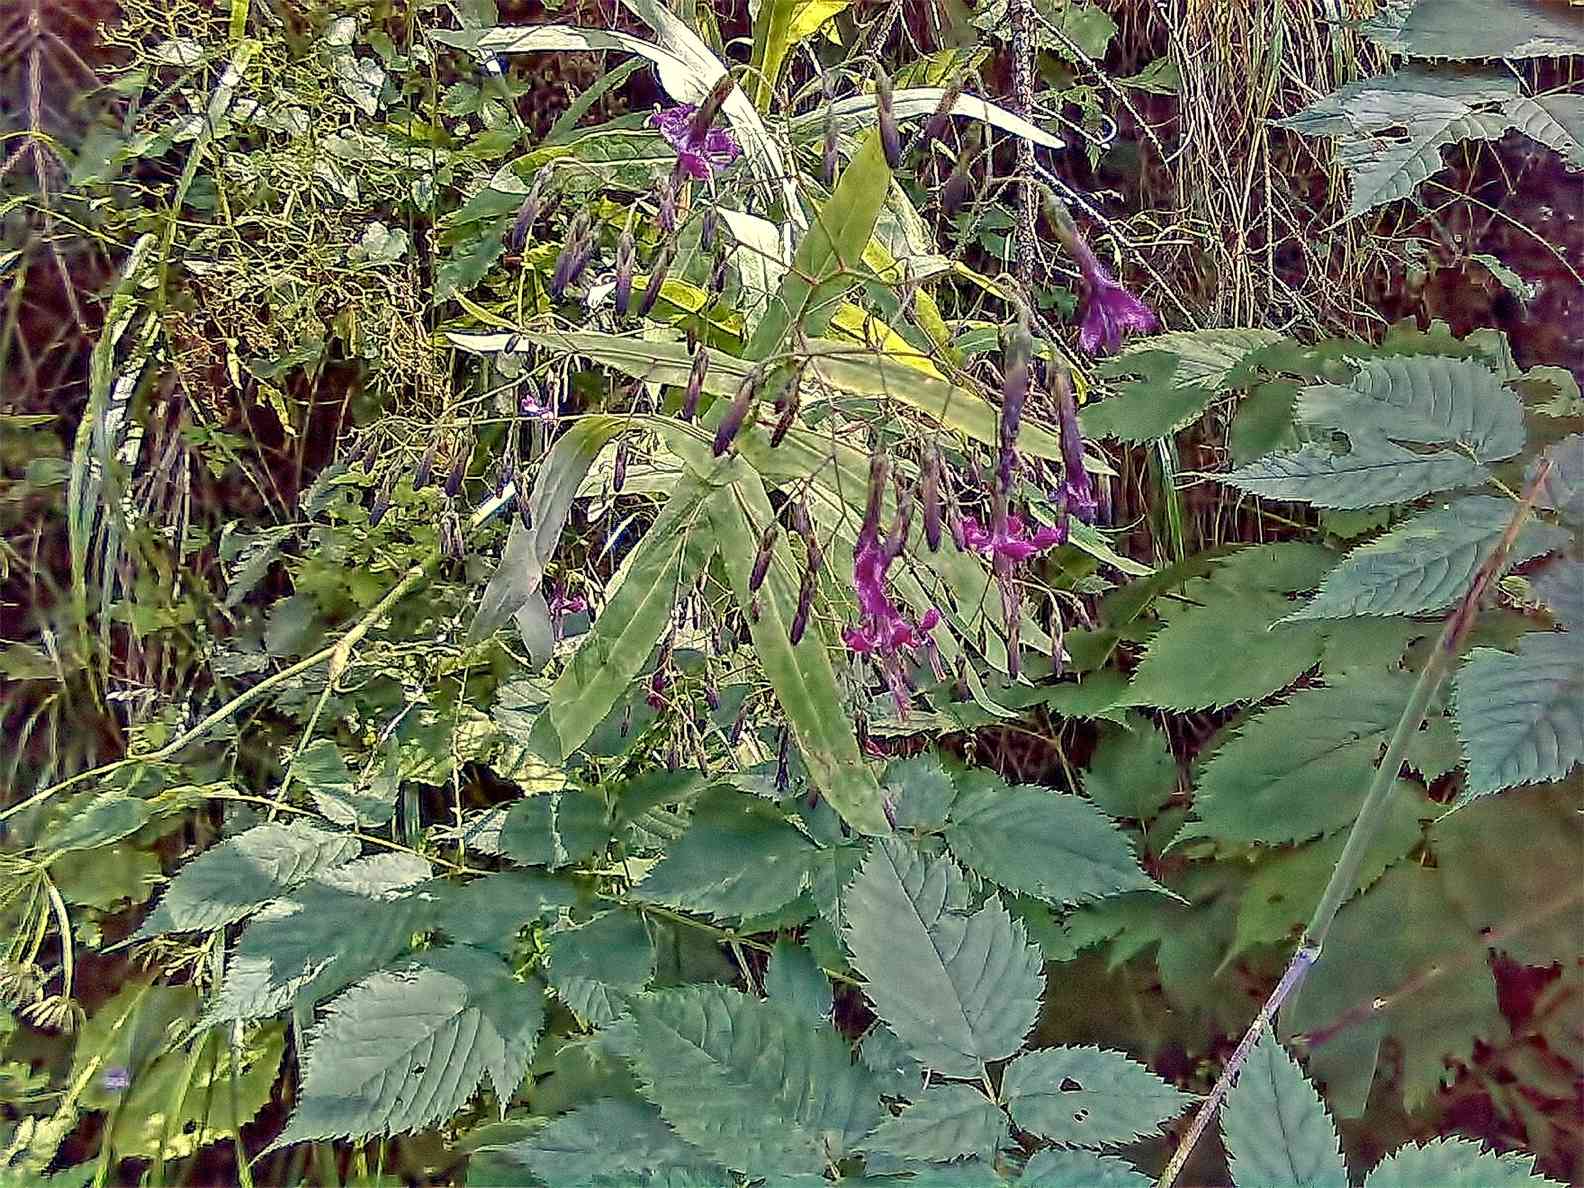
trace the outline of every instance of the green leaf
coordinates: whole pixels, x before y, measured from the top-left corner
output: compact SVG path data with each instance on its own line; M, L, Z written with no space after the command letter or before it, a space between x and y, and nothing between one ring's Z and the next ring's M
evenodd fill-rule
M480 605L469 630L469 640L479 640L493 634L507 619L522 612L540 588L545 568L560 542L574 498L596 456L624 426L623 418L612 416L587 416L580 418L558 438L538 468L529 502L532 528L524 528L520 517L514 519L500 564L484 591Z
M1084 798L1031 785L1011 786L988 772L975 772L972 779L962 781L946 837L954 854L975 871L1010 890L1025 893L1054 904L1073 904L1123 892L1156 888L1156 884L1137 865L1129 839L1101 812Z
M620 584L552 688L548 705L536 720L529 740L534 750L552 762L562 762L584 743L645 666L669 621L679 589L686 588L715 551L715 539L700 521L699 510L707 490L702 481L690 476L680 479L672 495L623 566Z
M1456 704L1458 730L1469 766L1465 801L1523 783L1562 779L1584 759L1584 664L1580 664L1580 645L1572 633L1529 633L1520 638L1516 655L1487 648L1474 649L1456 676Z
M1136 714L1128 714L1124 729L1109 731L1103 735L1083 780L1083 790L1090 800L1113 817L1134 820L1152 819L1177 791L1178 772L1169 739L1146 718Z
M884 1119L861 1143L868 1172L899 1171L922 1163L944 1163L975 1157L988 1162L1008 1136L1007 1117L983 1092L968 1085L942 1082L928 1087L897 1116Z
M820 1174L829 1162L839 1161L880 1120L879 1092L865 1071L851 1062L847 1045L830 1026L811 1026L805 1017L779 1004L760 1001L725 986L700 986L640 995L633 1002L625 1038L642 1086L678 1134L724 1165L752 1176Z
M967 882L950 858L926 858L900 842L885 838L876 844L845 896L846 941L876 1013L924 1065L950 1077L979 1077L986 1062L1003 1059L1017 1052L1036 1018L1043 984L1040 955L995 896L970 915Z
M500 852L514 862L530 866L545 866L553 870L590 858L608 843L611 835L604 804L594 795L575 792L534 795L511 804L500 832Z
M261 824L206 851L183 868L137 933L139 939L169 932L209 930L235 922L326 869L355 859L360 849L355 838L316 829L297 821L283 825Z
M873 1073L883 1093L887 1096L913 1099L923 1091L928 1073L912 1055L905 1044L884 1023L875 1023L859 1044L859 1057L862 1064Z
M1203 835L1234 842L1275 843L1297 841L1343 827L1354 819L1371 782L1380 748L1393 732L1409 697L1413 681L1409 673L1378 671L1329 687L1304 689L1248 721L1208 762L1201 773L1194 804Z
M1361 31L1390 51L1419 57L1461 59L1557 57L1584 53L1584 33L1575 17L1563 11L1516 0L1413 0L1388 7L1363 23Z
M830 981L808 949L784 938L777 941L769 959L764 978L765 993L770 999L815 1022L828 1022L833 1013L833 993Z
M816 336L826 328L845 294L861 280L862 258L892 180L877 133L870 133L839 179L830 201L818 212L814 222L797 246L793 261L767 311L744 350L745 359L761 362L777 352L794 327L800 327L807 336Z
M652 902L721 917L746 917L770 912L796 899L801 894L815 846L764 801L727 789L713 789L701 799L682 838L673 844L635 889L635 895Z
M1429 837L1447 896L1473 930L1497 930L1502 938L1491 943L1525 965L1546 967L1558 961L1568 963L1578 954L1579 905L1584 893L1577 877L1578 857L1584 850L1584 825L1578 789L1561 783L1514 790L1498 799L1486 798L1446 814L1434 823ZM1523 848L1517 860L1511 848L1492 841L1508 837Z
M554 933L546 950L547 974L551 985L565 1002L592 1026L602 1026L613 1021L624 1009L632 991L642 988L654 974L657 959L654 941L643 918L636 911L617 909L601 913L583 925Z
M1340 1151L1338 1134L1319 1095L1268 1027L1253 1048L1226 1100L1220 1122L1233 1181L1243 1188L1348 1188L1348 1176Z
M952 779L936 755L927 752L911 757L892 761L886 768L883 783L893 808L893 814L897 827L933 831L945 825L957 792Z
M1453 1136L1434 1139L1424 1145L1410 1144L1398 1149L1376 1165L1365 1181L1365 1188L1423 1188L1432 1184L1439 1188L1563 1188L1562 1183L1534 1173L1535 1155L1514 1152L1502 1153L1486 1150L1478 1142Z
M1004 1070L1001 1093L1017 1126L1060 1143L1082 1147L1106 1146L1157 1133L1164 1122L1180 1114L1193 1099L1122 1053L1091 1047L1063 1047L1032 1050L1018 1057Z
M747 589L758 539L775 514L761 480L751 473L710 498L709 511L736 600L749 620L750 632L760 662L774 690L815 785L851 828L870 835L889 832L878 783L862 757L838 688L826 643L818 631L808 631L795 647L787 634L797 601L796 568L788 542L778 539L766 583L758 593L759 615L749 613L755 597Z
M429 863L418 857L397 853L364 858L326 871L260 912L249 922L227 967L214 1012L218 1020L258 1018L275 1014L298 998L310 1005L342 988L402 951L433 912L432 899L417 888L430 874Z
M714 1170L706 1155L677 1136L649 1103L605 1097L555 1118L536 1135L518 1142L482 1148L507 1160L554 1188L578 1188L614 1182L615 1177L651 1175L673 1169Z
M295 756L291 766L292 777L301 781L313 797L316 806L324 817L334 823L354 828L375 828L389 822L394 813L394 804L390 797L371 795L361 789L335 742L327 737L316 740Z
M542 993L537 986L516 981L500 959L464 947L435 949L404 969L373 974L333 1002L310 1038L297 1108L271 1149L306 1140L396 1134L419 1130L448 1118L466 1102L487 1072L503 1117L506 1105L525 1075L544 1020Z
M1573 633L1584 633L1584 561L1570 560L1558 560L1545 568L1533 578L1532 586L1536 596L1550 609L1561 624Z
M1155 1180L1140 1173L1122 1159L1081 1150L1046 1150L1037 1153L1031 1158L1016 1182L1019 1188L1152 1188Z
M1542 455L1542 459L1551 461L1552 468L1546 483L1537 497L1537 506L1556 510L1565 519L1577 525L1584 525L1584 434L1573 434L1549 446ZM1533 478L1539 465L1533 462L1528 471L1528 477Z
M1463 921L1447 898L1440 872L1405 863L1388 871L1371 889L1338 912L1323 955L1279 1017L1283 1039L1325 1028L1320 1037L1310 1035L1309 1073L1327 1086L1327 1101L1339 1118L1358 1117L1363 1111L1383 1041L1395 1042L1401 1068L1396 1083L1411 1111L1419 1107L1453 1076L1445 1060L1469 1061L1476 1039L1499 1045L1508 1034L1488 969L1486 942ZM1422 987L1418 981L1432 967L1460 971ZM1378 1000L1378 1008L1358 1019L1344 1016Z
M560 909L574 907L579 899L577 886L565 879L531 871L508 870L477 878L459 886L451 884L434 921L453 942L509 954L519 931L528 923L552 918Z
M1241 399L1228 432L1228 449L1234 466L1243 466L1275 450L1295 446L1294 415L1298 386L1290 381L1270 381L1259 385Z
M1336 453L1324 446L1306 445L1292 452L1273 454L1239 468L1224 477L1225 483L1265 499L1310 503L1319 508L1360 509L1410 501L1427 494L1468 486L1485 479L1486 473L1474 460L1448 451L1415 452L1387 441L1357 439L1348 453Z
M1399 615L1440 611L1462 597L1485 561L1493 554L1514 514L1514 504L1504 499L1475 494L1424 512L1349 554L1325 579L1315 597L1287 620L1347 618L1360 615ZM1532 521L1519 534L1508 563L1515 566L1566 545L1570 534L1558 526Z
M1129 384L1126 392L1084 408L1080 422L1084 433L1093 438L1113 438L1137 445L1170 435L1198 420L1217 393L1208 388L1164 386L1152 383Z

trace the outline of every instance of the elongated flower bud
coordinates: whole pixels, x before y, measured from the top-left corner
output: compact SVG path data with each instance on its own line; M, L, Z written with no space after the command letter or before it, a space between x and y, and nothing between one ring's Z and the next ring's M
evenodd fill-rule
M708 350L702 343L696 347L680 413L681 417L684 421L691 421L696 414L708 369Z
M808 569L804 573L800 587L799 598L795 612L789 628L789 641L794 647L799 643L807 628L817 583L816 575L814 569Z
M778 533L776 524L773 520L762 533L750 575L748 587L751 593L757 593L766 579L771 562Z
M391 484L388 480L377 493L370 512L369 527L377 527L388 511L392 500Z
M689 126L688 134L690 139L695 142L704 141L716 119L724 102L736 85L730 73L722 75L715 84L706 100L697 109Z
M761 380L759 371L755 369L745 378L717 429L712 445L713 456L718 457L725 453L740 432L756 397Z
M815 539L811 520L806 503L801 499L791 504L789 517L788 521L792 529L796 533L807 543L812 543Z
M708 281L708 291L711 296L718 296L723 292L727 278L730 262L730 252L723 243L716 253Z
M627 443L624 441L618 444L613 465L612 488L613 492L619 493L623 488L625 483L629 452Z
M1029 391L1032 342L1026 308L1019 302L1016 323L1009 334L1006 348L1002 406L1000 420L1000 455L997 475L1000 492L1009 493L1012 473L1015 463L1015 445L1021 422L1021 416Z
M471 442L461 441L457 445L457 450L444 487L445 496L449 499L454 499L460 490L464 479L471 453Z
M614 305L617 315L624 318L629 311L636 258L636 246L630 229L624 229L618 241L615 264Z
M963 92L967 79L967 75L960 75L952 83L943 95L936 109L924 126L913 147L915 154L926 154L934 142L943 138L950 123L952 110Z
M661 291L674 254L674 246L668 243L661 247L650 269L644 293L637 310L637 316L641 318L648 317Z
M518 490L515 497L516 509L523 528L527 530L533 528L533 522L530 497L528 493L522 490Z
M720 700L716 689L712 686L707 686L704 691L704 698L711 712L718 712L720 708Z
M509 241L514 250L521 252L526 245L530 231L544 210L544 189L547 171L541 170L535 176L523 201L518 210Z
M711 204L706 206L701 220L699 245L700 251L709 251L713 246L717 231L719 219L716 207Z
M825 115L821 180L826 187L833 189L836 183L839 161L839 142L835 106L835 74L827 72L824 81Z
M914 505L914 493L911 487L904 488L898 476L896 497L897 513L890 533L885 541L883 555L889 561L900 555L905 549L910 531Z
M867 535L871 539L877 537L885 487L889 474L889 466L884 455L878 452L872 456L868 484L865 516L860 529L860 539Z
M900 134L894 110L891 82L885 70L877 65L874 72L877 120L885 160L892 170L899 168L902 158Z
M792 370L787 384L778 395L776 402L779 417L772 430L769 443L772 448L779 446L795 422L800 409L802 373L807 360L800 360Z
M670 179L663 179L658 183L656 196L657 208L657 225L662 235L669 237L676 232L677 200L676 187Z
M431 443L422 456L413 477L412 485L414 492L422 491L429 483L438 448L438 438Z
M925 538L930 551L938 551L942 541L942 500L941 495L942 467L939 452L931 446L926 452L923 468L921 497Z

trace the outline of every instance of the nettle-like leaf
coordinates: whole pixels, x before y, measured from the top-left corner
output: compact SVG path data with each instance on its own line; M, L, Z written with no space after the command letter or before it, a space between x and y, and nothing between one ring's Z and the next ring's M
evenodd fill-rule
M389 822L394 813L394 782L384 795L371 793L360 786L336 743L327 737L314 741L294 757L291 769L293 779L300 780L312 795L316 806L326 819L340 825L361 828L376 828Z
M508 810L499 835L500 851L508 858L523 865L544 866L553 870L590 858L610 840L605 807L599 798L592 795L568 792L531 796L514 803Z
M1031 785L1010 786L989 772L976 772L964 780L945 835L954 854L979 874L1012 891L1025 893L1057 905L1078 903L1129 891L1155 889L1157 885L1137 864L1130 839L1104 814L1085 798Z
M1486 1150L1479 1143L1456 1137L1442 1137L1421 1145L1407 1145L1388 1156L1373 1169L1365 1180L1365 1188L1423 1188L1432 1184L1440 1188L1564 1188L1560 1182L1534 1173L1535 1156L1516 1152L1502 1153Z
M634 892L648 901L722 917L754 916L775 910L799 897L816 850L811 842L765 801L728 789L714 789L700 800L681 839L671 845Z
M1472 485L1489 477L1484 465L1517 454L1525 440L1519 399L1491 369L1478 361L1427 355L1383 356L1366 361L1347 384L1320 384L1301 390L1296 415L1314 436L1340 434L1350 443L1347 452L1337 452L1322 441L1313 441L1293 451L1270 455L1225 475L1226 483L1261 497L1309 503L1321 508L1360 509L1410 501L1431 493Z
M1218 750L1200 772L1193 806L1200 823L1194 833L1228 841L1270 844L1302 840L1343 827L1353 820L1370 784L1380 748L1395 728L1414 685L1410 674L1376 670L1329 687L1305 689L1249 720Z
M884 786L892 807L892 814L898 828L935 830L944 826L957 795L956 785L938 757L930 752L893 761L887 765L884 777Z
M1479 570L1499 544L1514 513L1514 505L1505 499L1475 495L1426 511L1355 550L1326 577L1315 597L1285 620L1346 618L1359 615L1383 616L1441 611L1464 595ZM1564 546L1570 535L1563 527L1532 521L1523 528L1509 555L1508 564L1515 566Z
M1057 1142L1082 1147L1097 1147L1126 1142L1158 1132L1162 1124L1181 1113L1193 1099L1123 1053L1090 1047L1043 1048L1024 1053L1008 1065L1003 1074L1001 1093L1017 1126Z
M309 1005L344 987L401 952L434 914L438 901L419 886L430 876L430 864L417 856L397 853L364 858L327 871L271 904L250 921L228 963L214 1012L218 1019L252 1019L276 1014L300 998Z
M1584 561L1566 560L1554 561L1534 577L1532 585L1535 594L1552 612L1560 623L1572 632L1584 634Z
M847 1045L831 1027L812 1026L803 1014L722 986L699 986L636 995L621 1034L644 1090L678 1134L723 1165L753 1176L817 1174L856 1145L880 1119L879 1091L865 1069L852 1063Z
M1341 1153L1337 1131L1320 1097L1269 1028L1260 1037L1240 1071L1238 1081L1226 1099L1221 1125L1233 1182L1241 1188L1348 1188L1348 1177Z
M833 992L830 980L808 949L782 938L776 942L765 971L764 987L767 997L818 1023L830 1021L833 1009Z
M939 1082L927 1088L897 1116L884 1119L860 1145L869 1172L884 1173L927 1163L945 1163L974 1158L988 1162L1010 1133L1006 1115L977 1088L960 1083Z
M1035 1020L1043 987L1042 957L995 895L971 913L967 881L950 857L928 858L900 842L887 839L876 844L845 895L846 941L876 1013L924 1065L950 1077L978 1077L988 1061L1004 1059L1018 1051Z
M305 1140L406 1133L434 1124L460 1109L487 1073L502 1110L523 1079L543 1022L543 993L537 986L515 980L508 966L492 955L461 947L434 950L404 969L374 974L333 1002L310 1039L298 1105L275 1147Z
M538 1180L555 1188L576 1188L614 1182L618 1176L648 1176L673 1170L709 1173L720 1169L704 1153L675 1134L650 1103L605 1097L559 1116L532 1137L516 1142L481 1149L519 1166Z
M1561 779L1584 759L1584 663L1580 662L1581 645L1574 633L1532 633L1522 636L1516 654L1485 648L1475 649L1456 676L1456 717L1469 768L1465 798L1477 797L1523 783Z
M596 1027L613 1021L624 1009L630 993L644 986L655 973L656 949L646 923L637 912L617 908L600 914L582 925L557 932L550 938L546 952L547 975L553 989L578 1015Z
M1549 446L1540 458L1551 463L1551 470L1546 482L1537 495L1537 506L1555 510L1567 521L1576 525L1584 525L1584 434L1573 434ZM1538 460L1529 467L1528 477L1534 478L1539 465Z
M355 838L314 828L298 821L282 825L263 823L207 850L183 868L137 933L139 939L169 932L205 930L222 927L241 919L324 870L353 860L361 847Z
M1045 1150L1037 1153L1030 1159L1016 1183L1019 1188L1153 1188L1154 1179L1139 1172L1122 1159L1085 1150Z
M1107 733L1097 748L1083 781L1083 790L1090 800L1114 817L1133 820L1147 820L1153 817L1177 791L1178 769L1168 738L1147 719L1130 713L1125 728Z
M506 870L472 880L463 885L447 884L434 923L454 942L508 953L519 931L529 922L551 919L562 909L574 907L579 902L579 888L571 880L534 871Z

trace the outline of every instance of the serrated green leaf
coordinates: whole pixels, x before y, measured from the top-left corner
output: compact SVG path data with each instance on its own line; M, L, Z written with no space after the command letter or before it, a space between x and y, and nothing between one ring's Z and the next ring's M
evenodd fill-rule
M1345 826L1353 820L1369 788L1379 750L1395 728L1411 692L1412 678L1403 672L1377 672L1329 687L1305 689L1251 719L1213 755L1200 774L1194 805L1204 835L1230 841L1270 844L1303 840Z
M407 1133L449 1117L465 1103L487 1073L504 1116L506 1104L524 1077L543 1022L543 995L537 986L516 981L500 959L462 946L431 951L409 966L372 975L332 1003L310 1040L296 1109L272 1149L306 1140Z
M766 996L815 1022L826 1022L831 1018L833 1007L833 993L830 980L808 949L784 938L777 941L767 964L764 980Z
M1553 509L1574 524L1584 525L1584 434L1573 434L1547 447L1540 459L1551 462L1551 470L1546 483L1537 496L1537 506ZM1538 460L1529 467L1527 474L1532 479L1538 470Z
M1285 620L1349 618L1360 615L1386 616L1440 611L1463 596L1476 574L1501 541L1515 510L1508 500L1477 494L1424 512L1350 553L1325 579L1315 597ZM1515 566L1566 545L1570 534L1555 525L1531 521L1521 532L1511 552L1509 564Z
M707 489L702 481L690 475L679 479L671 496L622 567L622 581L550 691L549 704L535 721L529 741L534 750L552 762L561 762L579 748L630 687L649 658L671 618L678 590L687 587L715 551L715 540L700 512Z
M1311 504L1319 508L1358 509L1411 501L1428 494L1472 485L1487 477L1484 468L1465 456L1446 451L1415 452L1387 441L1358 441L1347 454L1310 444L1291 452L1272 455L1242 467L1224 477L1225 483L1263 498Z
M450 885L435 918L435 925L456 943L508 953L515 944L517 933L528 923L552 918L560 909L574 907L579 901L579 888L567 879L530 871L507 870L477 878L461 886Z
M1579 948L1579 903L1584 893L1577 877L1579 855L1584 852L1584 825L1578 788L1559 783L1515 790L1497 799L1485 798L1442 816L1431 828L1430 840L1447 896L1469 925L1478 931L1497 930L1502 938L1496 946L1526 965L1543 966L1572 960ZM1521 858L1492 839L1513 838L1522 848Z
M1123 1053L1092 1047L1041 1048L1024 1053L1005 1068L1000 1092L1017 1126L1057 1142L1082 1147L1101 1147L1157 1133L1164 1122L1180 1114L1193 1099Z
M884 839L876 844L845 895L846 942L877 1014L924 1065L951 1077L978 1077L986 1062L1006 1058L1018 1050L1036 1018L1043 985L1040 955L995 896L970 915L967 883L950 858L928 859L898 841Z
M1168 378L1173 385L1202 387L1212 391L1223 390L1241 363L1257 352L1283 339L1282 332L1267 329L1234 327L1167 332L1133 340L1116 360L1101 366L1104 374L1124 373L1133 368L1139 356L1163 353L1171 358L1172 370Z
M1348 1188L1348 1179L1335 1127L1318 1093L1267 1027L1247 1058L1220 1118L1233 1182L1241 1188Z
M298 821L284 825L266 824L257 826L206 851L183 868L137 933L140 938L168 932L208 930L233 923L324 870L354 859L361 848L355 838L316 829Z
M511 805L501 829L499 843L501 852L512 861L525 865L547 867L553 870L589 858L610 841L611 835L604 806L596 796L573 792L529 796Z
M1031 1158L1016 1182L1019 1188L1152 1188L1155 1182L1152 1178L1144 1175L1120 1158L1081 1150L1045 1150L1037 1153Z
M708 1174L714 1168L706 1155L677 1136L663 1120L655 1107L645 1102L606 1098L582 1106L556 1118L532 1137L512 1143L482 1148L533 1175L537 1181L559 1188L591 1188L595 1185L615 1182L619 1176L645 1176L676 1169L696 1170Z
M1257 386L1241 400L1228 431L1228 448L1233 465L1241 467L1277 449L1294 447L1297 443L1294 426L1294 409L1299 386L1289 381L1270 381Z
M1147 719L1138 714L1128 714L1125 728L1107 732L1098 746L1083 779L1083 789L1088 798L1113 817L1135 820L1151 819L1176 792L1178 771L1168 738Z
M1327 1101L1337 1117L1350 1118L1362 1114L1383 1041L1394 1040L1401 1063L1396 1084L1412 1111L1453 1077L1445 1062L1470 1060L1476 1040L1502 1043L1508 1033L1488 970L1485 941L1463 921L1447 898L1440 872L1406 863L1390 869L1370 890L1340 910L1328 938L1325 952L1279 1017L1282 1038L1326 1028L1322 1043L1310 1039L1309 1073L1327 1086ZM1425 987L1416 983L1430 967L1459 969L1459 976L1439 978ZM1346 1013L1379 1000L1379 1008L1332 1031Z
M756 543L775 514L761 480L752 474L717 493L708 504L736 600L747 616L754 646L816 786L850 826L866 835L889 832L879 785L860 754L851 721L844 708L826 644L818 631L808 631L795 647L787 634L797 600L791 549L784 539L778 541L767 579L758 594L759 614L749 614L754 597L748 590Z
M883 781L897 827L933 831L945 824L957 793L953 781L938 757L929 752L903 759L894 760L887 766Z
M553 989L582 1018L597 1027L611 1022L623 1011L631 993L643 987L654 974L657 960L655 945L648 926L638 912L626 909L615 909L601 913L582 925L558 931L550 937L546 952L547 977Z
M326 737L314 741L294 757L291 767L292 777L301 781L308 790L321 814L333 823L356 828L375 828L388 822L394 814L394 804L389 795L373 795L360 787L335 742Z
M923 1090L927 1074L923 1066L916 1060L903 1042L883 1023L876 1022L865 1035L859 1046L859 1061L872 1073L885 1096L913 1099Z
M1423 1188L1432 1184L1439 1188L1564 1188L1560 1182L1534 1174L1535 1157L1531 1154L1490 1152L1476 1142L1458 1137L1442 1137L1421 1145L1411 1144L1398 1149L1376 1165L1365 1180L1365 1188Z
M968 1085L944 1082L931 1085L897 1116L885 1118L860 1144L868 1171L881 1173L899 1171L919 1164L952 1162L975 1157L989 1162L1010 1131L1004 1113L979 1090Z
M1425 115L1407 122L1405 136L1393 137L1346 135L1338 143L1338 158L1350 180L1349 216L1358 216L1387 203L1410 197L1424 181L1443 168L1442 149L1465 140L1498 140L1512 124L1504 112L1475 111L1463 108Z
M344 987L408 947L414 933L431 919L437 903L418 886L430 876L430 864L418 857L397 853L361 859L325 872L264 909L249 922L227 967L213 1014L221 1020L258 1018L275 1014L299 999L308 1006Z
M1552 612L1563 626L1575 633L1584 634L1584 561L1562 559L1552 563L1534 577L1532 584L1535 594Z
M701 799L682 838L671 846L635 890L635 895L652 902L723 917L745 917L771 912L796 899L802 891L816 847L766 802L728 789L714 789Z
M1473 650L1456 676L1456 719L1469 767L1465 801L1523 783L1562 779L1584 759L1584 663L1580 663L1580 644L1572 633L1531 633L1520 638L1516 655L1483 647Z
M817 1174L853 1147L880 1119L879 1092L865 1070L852 1064L846 1043L830 1027L810 1025L805 1017L777 1004L760 1001L723 986L702 986L639 995L632 1003L627 1041L643 1088L678 1134L727 1167L755 1176Z
M1216 395L1212 389L1196 387L1166 387L1146 382L1130 385L1127 391L1086 408L1080 421L1084 434L1094 438L1114 438L1133 444L1141 444L1170 435L1199 419Z
M1479 59L1550 57L1584 53L1584 34L1575 17L1562 10L1515 0L1413 0L1388 7L1361 24L1362 32L1392 52L1428 58Z
M1101 812L1084 798L1031 785L1012 787L990 776L961 789L946 835L953 853L974 870L1009 890L1022 892L1054 904L1071 904L1128 891L1156 888L1156 883L1138 867L1129 839Z

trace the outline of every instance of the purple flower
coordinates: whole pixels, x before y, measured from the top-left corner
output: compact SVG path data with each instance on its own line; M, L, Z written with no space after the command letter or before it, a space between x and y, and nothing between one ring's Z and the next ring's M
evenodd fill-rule
M696 105L683 104L656 112L650 121L676 150L680 168L696 180L707 180L715 172L732 163L742 152L730 132L712 127L700 131L695 124Z
M553 416L553 411L545 402L539 389L529 380L523 387L519 395L518 408L519 414L530 419L543 419Z
M910 700L902 663L940 621L938 609L928 609L916 626L905 618L887 596L885 589L886 573L893 559L880 541L876 526L867 524L861 530L855 555L854 584L861 613L859 625L846 627L841 635L848 648L860 654L875 656L884 672L898 710L905 713Z
M1101 263L1083 240L1075 237L1070 247L1078 262L1082 276L1083 295L1079 342L1081 349L1089 355L1110 355L1120 348L1125 332L1132 331L1147 333L1156 329L1159 320L1152 309L1121 286Z
M102 1083L105 1090L113 1092L120 1092L129 1088L131 1082L130 1071L126 1066L108 1066L103 1072Z
M1012 563L1020 563L1052 547L1064 543L1066 536L1065 519L1060 526L1042 526L1032 532L1019 515L1008 514L1004 531L996 532L987 528L971 517L964 517L961 523L961 543L968 549L992 558L1003 558Z
M1056 391L1064 471L1061 483L1055 496L1059 511L1068 511L1085 524L1094 524L1098 507L1095 493L1083 464L1083 439L1075 403L1065 371L1057 372Z

